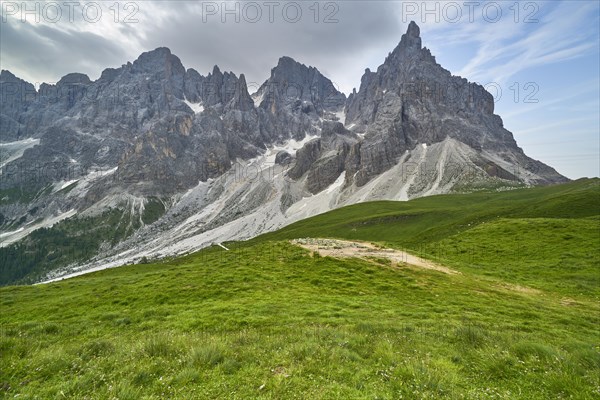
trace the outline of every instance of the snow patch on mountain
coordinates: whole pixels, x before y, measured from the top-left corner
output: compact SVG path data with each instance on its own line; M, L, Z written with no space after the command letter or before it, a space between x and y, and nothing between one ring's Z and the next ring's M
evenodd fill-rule
M70 180L63 183L61 182L59 182L60 186L59 190L65 189L66 188L72 184L77 182L80 180L78 179L72 179L74 180Z
M256 93L251 96L253 99L253 100L255 107L259 107L264 97L264 92L259 93L261 94Z
M199 114L203 112L204 111L204 107L202 103L203 102L197 103L193 103L186 99L184 101L187 106L190 107L195 114Z
M40 143L40 139L29 138L23 140L10 142L0 143L0 168L17 159L23 156L24 152L28 149L34 147ZM0 175L3 173L0 169Z
M0 247L5 247L17 241L22 239L34 231L41 228L48 228L61 221L68 218L73 216L78 213L74 208L68 211L45 219L39 222L27 225L18 229L14 231L1 233L0 236Z
M251 161L251 163L260 162L258 163L263 163L266 165L274 164L277 153L284 151L292 155L295 155L297 151L303 147L307 143L319 137L315 135L306 135L302 140L298 140L292 139L287 141L280 145L276 145L268 149L264 155L257 158ZM262 158L267 157L264 159Z
M346 114L344 110L342 108L342 110L335 113L335 115L339 122L340 122L343 124L345 124Z

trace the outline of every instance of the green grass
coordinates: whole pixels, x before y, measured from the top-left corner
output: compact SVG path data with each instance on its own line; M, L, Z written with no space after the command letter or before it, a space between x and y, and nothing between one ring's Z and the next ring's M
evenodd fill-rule
M600 299L600 272L598 268L600 264L600 239L599 234L600 218L598 216L578 219L556 218L501 218L478 226L447 238L421 247L421 255L439 260L462 271L498 278L503 281L529 286L539 289L547 289L570 296L592 295L595 299Z
M0 396L7 398L139 399L190 398L431 399L595 399L600 397L600 308L593 271L598 272L598 262L588 256L597 252L598 213L596 206L599 182L586 180L555 187L467 195L439 196L403 203L377 202L340 209L247 242L227 243L228 252L216 246L184 257L158 263L131 266L98 272L54 284L0 288ZM321 258L289 243L288 238L309 236L360 239L420 250L463 272L457 276L370 260ZM512 262L499 253L513 251L517 243L538 243L539 253L532 247ZM459 250L479 248L476 264Z
M514 190L503 192L478 192L467 194L456 194L425 197L406 202L380 201L353 205L300 221L276 232L261 236L257 240L287 239L304 236L326 236L384 242L389 245L406 246L417 246L424 242L432 242L469 229L483 222L502 218L582 218L600 215L600 179L584 179L561 185Z
M154 197L150 197L146 203L144 207L144 211L142 215L142 219L145 224L150 224L154 222L160 218L165 212L165 207L161 200Z
M495 193L474 193L463 195L445 195L422 198L407 202L375 202L350 206L300 221L276 232L265 234L252 241L257 242L305 237L327 237L356 240L375 241L391 247L409 250L424 257L434 259L462 271L515 284L528 285L538 289L549 289L568 296L590 295L600 301L600 179L583 179L568 184Z
M8 189L0 189L0 205L6 205L16 203L28 203L46 194L51 191L53 185L48 185L45 187L15 187Z

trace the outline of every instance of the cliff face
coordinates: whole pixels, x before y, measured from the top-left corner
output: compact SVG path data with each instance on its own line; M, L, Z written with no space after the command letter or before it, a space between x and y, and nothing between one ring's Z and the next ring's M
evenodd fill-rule
M358 186L364 185L375 176L397 164L400 157L420 144L430 145L452 139L467 146L478 154L477 158L470 161L475 165L456 165L450 173L455 173L457 168L477 170L487 165L488 172L531 184L544 184L562 182L568 180L549 167L527 157L517 145L511 133L504 128L501 118L494 114L494 98L483 87L451 74L437 63L429 50L421 47L420 28L412 21L398 45L376 72L366 71L361 80L360 90L350 96L346 105L346 126L353 126L353 131L364 134L365 139L352 150L353 156L348 162L347 169L352 176L356 175L353 182ZM498 165L496 158L506 161Z

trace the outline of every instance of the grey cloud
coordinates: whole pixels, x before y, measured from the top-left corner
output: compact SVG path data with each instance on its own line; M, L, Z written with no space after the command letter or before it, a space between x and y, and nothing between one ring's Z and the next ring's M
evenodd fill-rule
M362 2L339 2L339 11L335 16L337 23L315 23L313 13L307 8L314 3L303 3L303 18L297 23L286 22L281 15L276 14L275 23L270 23L266 15L257 23L240 22L236 24L229 15L229 23L222 23L217 16L207 17L207 23L202 22L200 10L189 3L181 3L177 10L172 9L170 18L163 20L161 29L148 30L146 38L141 43L144 48L166 46L179 56L187 67L193 66L202 73L209 72L216 63L223 69L245 74L249 82L261 82L267 78L270 70L281 56L290 56L303 63L317 67L333 81L347 69L354 69L354 86L359 85L360 75L366 66L366 55L383 42L389 47L381 51L381 63L386 54L397 44L404 29L396 12L398 4L393 2L379 2L366 4ZM346 91L352 88L340 83ZM146 23L142 19L141 26L144 30ZM324 18L322 9L320 19Z
M95 33L70 30L64 30L52 26L40 24L24 24L9 19L8 23L2 23L1 55L3 60L1 68L10 70L17 75L35 82L50 81L56 81L61 77L71 72L93 73L105 67L122 61L125 57L125 53L118 43L113 42Z
M71 23L65 21L55 25L24 24L14 21L2 24L1 53L4 67L29 79L55 81L68 72L84 72L94 80L104 68L118 66L128 60L133 60L143 52L162 46L169 47L182 61L187 68L194 68L205 75L217 64L221 69L245 74L251 90L266 79L280 56L290 56L305 64L317 67L343 90L348 91L359 84L361 75L374 52L378 54L378 63L382 62L386 54L397 44L404 29L397 12L398 2L335 2L339 8L335 16L337 23L322 23L325 16L334 9L323 10L326 3L320 3L320 23L315 23L313 11L309 9L313 2L300 2L304 14L298 23L286 22L280 11L275 13L275 23L268 22L268 9L263 7L263 17L256 23L242 22L236 23L230 14L227 23L222 23L219 15L207 16L207 21L203 23L200 2L185 1L181 2L139 2L138 24L125 24L97 25L92 33L83 31L82 20ZM103 29L113 29L113 37L123 37L119 42L109 40Z

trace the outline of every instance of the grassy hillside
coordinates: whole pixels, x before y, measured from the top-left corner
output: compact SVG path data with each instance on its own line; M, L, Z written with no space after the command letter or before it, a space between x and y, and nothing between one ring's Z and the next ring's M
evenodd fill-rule
M253 242L290 239L304 237L328 237L355 240L374 241L393 248L405 249L424 257L437 260L462 271L519 284L526 284L541 289L550 289L566 295L590 295L600 300L600 179L582 179L568 184L495 193L475 193L463 195L443 195L422 198L407 202L375 202L350 206L297 222L281 230L258 237Z
M247 242L227 244L231 252L215 247L171 261L106 270L54 284L0 288L0 396L7 398L139 399L198 398L396 399L400 398L535 399L562 398L591 399L600 398L600 310L598 288L598 180L584 180L561 186L496 193L431 197L404 203L383 202L363 204L330 212ZM339 259L319 256L287 242L289 238L310 236L369 240L422 253L463 272L454 276L379 260Z

